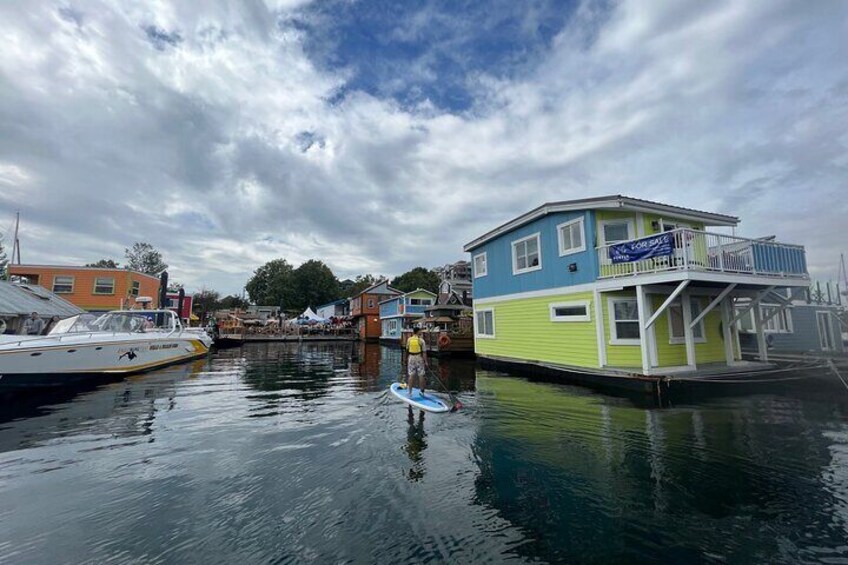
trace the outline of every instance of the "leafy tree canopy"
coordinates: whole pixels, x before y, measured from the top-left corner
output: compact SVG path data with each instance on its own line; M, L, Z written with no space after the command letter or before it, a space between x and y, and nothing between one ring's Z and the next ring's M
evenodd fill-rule
M253 276L248 281L245 288L252 303L259 305L280 306L284 308L293 308L293 300L292 281L294 268L284 259L275 259L256 269Z
M292 307L299 309L304 309L309 306L318 306L337 299L340 293L339 282L329 267L319 260L311 260L304 263L293 272L292 284L294 297Z
M136 242L131 249L125 249L126 264L126 268L152 275L158 276L163 271L169 267L163 260L162 254L154 248L151 244L143 242Z
M353 297L360 293L367 288L375 284L384 277L375 276L371 274L357 275L353 284L346 293L347 297Z
M421 267L415 267L409 271L393 279L389 285L403 292L409 292L420 288L437 294L441 280L438 274L431 270Z
M204 289L194 295L192 305L193 310L204 322L209 314L220 308L220 295L217 291Z
M249 302L241 297L236 295L229 295L221 298L219 305L221 309L245 309L249 306Z
M111 259L101 259L96 262L86 264L85 267L110 268L118 268L119 264L115 261Z

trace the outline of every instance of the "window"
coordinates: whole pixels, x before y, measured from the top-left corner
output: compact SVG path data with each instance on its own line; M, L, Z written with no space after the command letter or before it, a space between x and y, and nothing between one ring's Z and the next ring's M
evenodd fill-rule
M682 306L682 300L677 300L668 307L669 332L670 338L668 343L675 344L685 343L685 339ZM703 318L693 329L694 338L696 342L706 342ZM692 297L690 299L692 320L698 317L702 311L701 299Z
M603 239L602 245L608 245L630 240L634 238L634 228L633 221L629 219L623 220L609 220L601 222L601 232Z
M179 302L178 298L168 298L168 308L177 309L179 306Z
M792 333L791 319L789 309L784 309L781 313L776 313L780 307L776 305L766 305L764 304L760 306L762 318L764 321L764 332L775 333ZM764 320L773 314L776 314L766 321Z
M73 293L74 280L74 276L54 276L53 281L53 285L52 292L57 294L68 293Z
M367 302L367 307L369 308L373 308L375 303L374 304L374 299L370 298L369 298Z
M617 345L640 345L640 332L638 314L638 308L636 299L614 299L610 298L609 303L611 338L611 343Z
M431 299L411 298L410 301L410 305L414 305L421 306L421 305L428 306L432 304Z
M490 309L485 310L477 310L475 317L475 333L477 337L484 338L495 338L494 315L494 310Z
M582 217L562 224L557 227L559 246L559 255L563 256L584 251L586 250L584 231L584 221Z
M512 242L513 266L513 274L519 274L533 271L541 269L540 242L540 236L538 233L516 241Z
M568 322L591 321L589 310L589 301L579 301L577 302L570 302L554 303L549 305L550 311L550 319L554 322Z
M140 281L134 280L132 282L131 292L130 290L130 295L135 297L139 296L140 290Z
M482 277L487 275L487 253L485 252L474 256L473 261L473 269L475 278Z
M95 281L94 289L93 294L114 294L115 280L113 277L96 277Z

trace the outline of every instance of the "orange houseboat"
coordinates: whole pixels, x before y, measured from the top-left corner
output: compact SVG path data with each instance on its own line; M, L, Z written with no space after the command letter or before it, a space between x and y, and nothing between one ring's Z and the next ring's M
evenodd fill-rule
M403 293L389 286L387 281L381 281L364 290L350 300L350 315L353 319L359 335L359 339L365 341L375 341L379 340L382 330L380 318L379 302Z
M119 268L107 268L43 265L9 265L10 276L25 277L30 284L37 284L58 295L82 309L90 311L107 311L132 307L137 296L158 297L160 281L157 277L143 273Z

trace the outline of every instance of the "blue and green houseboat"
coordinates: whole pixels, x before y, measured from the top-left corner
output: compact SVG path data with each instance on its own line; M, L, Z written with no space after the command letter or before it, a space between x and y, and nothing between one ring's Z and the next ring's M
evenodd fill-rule
M426 309L432 306L435 302L437 297L435 293L420 288L413 291L389 298L380 302L379 307L381 326L380 340L384 342L391 342L402 343L404 330L410 328L424 318Z
M779 289L802 292L809 284L804 247L765 239L753 239L734 236L739 218L617 195L544 204L473 240L463 248L472 255L475 350L480 358L497 363L527 365L576 375L593 376L622 384L627 380L655 380L673 375L718 375L766 368L768 356L764 329L770 321L756 305L766 301L780 304L766 314L777 317L792 300L771 300ZM752 312L758 355L757 362L742 361L736 321ZM737 302L746 306L737 312Z

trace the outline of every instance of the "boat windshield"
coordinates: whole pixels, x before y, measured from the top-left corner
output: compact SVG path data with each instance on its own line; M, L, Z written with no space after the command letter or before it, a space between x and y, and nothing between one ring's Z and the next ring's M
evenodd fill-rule
M82 314L59 321L50 331L50 335L57 334L88 332L121 332L170 331L175 328L175 317L171 312L161 311L141 311L135 312L119 311L106 313L98 317L91 314Z

